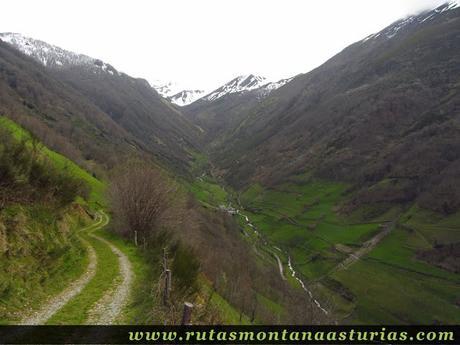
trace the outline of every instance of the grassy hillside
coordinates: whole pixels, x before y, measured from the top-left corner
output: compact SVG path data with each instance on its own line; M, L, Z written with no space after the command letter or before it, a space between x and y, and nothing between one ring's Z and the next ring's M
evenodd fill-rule
M311 311L311 304L307 295L294 282L286 265L283 273L287 277L287 281L281 280L276 254L286 263L287 259L275 249L275 239L269 237L268 233L255 231L249 224L245 217L248 216L253 225L260 226L256 213L244 207L243 196L240 196L228 186L224 187L214 178L208 174L201 173L188 187L207 212L226 216L226 211L220 208L224 206L240 210L240 213L229 217L228 221L233 223L234 236L239 236L238 240L249 253L245 253L244 264L241 263L241 258L232 258L233 265L241 280L247 268L250 272L250 282L244 281L244 289L240 288L238 293L230 294L223 289L217 291L223 295L232 303L232 309L243 311L242 321L246 319L258 323L277 323L281 322L316 323L324 321L324 315L318 315L316 310ZM247 193L257 197L261 191L261 186L256 186ZM285 204L287 198L279 199L279 204L289 210L292 204ZM239 278L232 276L227 277L224 272L222 279L231 281ZM219 251L228 251L229 249L219 245ZM275 201L281 194L273 197ZM269 223L273 220L265 219Z
M455 324L459 322L458 303L458 291L460 284L460 278L457 268L444 262L444 270L439 267L439 262L435 257L428 261L423 258L423 253L438 252L440 258L456 260L443 246L447 244L458 244L460 240L459 213L446 218L414 206L402 216L400 223L390 235L383 240L381 244L370 253L367 259L352 267L348 271L335 274L334 279L347 286L354 295L363 297L356 299L356 309L352 317L358 322L377 322L382 319L397 322L433 323L438 322ZM358 284L359 280L366 283Z
M329 182L308 180L303 183L286 183L274 189L267 189L255 184L242 194L240 199L250 219L270 242L281 248L284 253L279 253L287 269L288 256L295 270L300 273L319 299L330 304L339 319L345 317L345 322L364 323L381 323L385 322L404 323L458 323L458 288L460 284L460 275L454 272L450 262L450 270L440 269L440 265L449 265L449 246L442 254L443 262L428 262L420 257L421 253L433 251L437 246L458 243L460 239L459 214L447 217L414 207L410 209L399 218L397 209L373 220L360 220L367 211L363 208L351 216L341 216L340 207L346 200L345 185ZM345 269L339 267L350 255L365 246L366 242L385 228L386 221L396 220L396 225L391 232L366 255Z
M85 249L72 231L88 223L88 217L81 209L75 208L64 211L53 210L43 206L16 206L0 212L0 323L17 320L24 311L36 309L42 301L64 289L71 281L82 274L87 264Z
M95 249L98 260L98 268L93 278L80 293L48 320L48 324L81 324L86 320L94 304L105 292L113 287L118 275L118 260L108 246L87 234L93 231L90 226L85 232L76 232L91 220L86 211L92 212L106 206L105 193L106 185L70 160L44 146L28 132L7 118L0 116L0 127L12 135L18 146L31 154L29 158L52 169L53 173L84 181L88 188L88 192L77 196L66 205L55 204L52 199L40 199L41 205L37 206L39 199L28 199L8 204L0 213L1 244L4 249L0 275L1 280L0 289L1 300L5 303L0 310L0 322L4 323L18 321L25 310L37 308L52 296L60 292L73 280L80 276L88 265L87 249L81 239L87 241ZM129 307L117 321L127 323L153 323L165 318L173 322L177 315L164 314L161 298L152 293L152 284L157 281L161 284L161 254L164 245L173 246L175 255L173 265L179 265L180 260L185 260L174 271L177 305L181 303L183 298L190 298L194 301L207 301L204 307L197 308L195 315L197 322L247 322L247 317L241 318L240 313L231 306L225 299L211 289L206 279L199 279L196 291L191 296L182 294L180 286L182 280L186 279L187 264L197 259L184 246L162 240L148 245L145 249L133 246L132 238L123 239L113 232L98 230L97 235L108 239L129 256L132 263L135 275L133 292ZM24 176L26 182L33 178L33 174L28 170ZM174 204L172 212L181 206ZM30 187L22 183L21 188ZM51 189L56 186L48 185Z
M0 188L3 202L0 211L0 311L0 323L17 320L25 310L32 310L38 307L43 300L61 291L71 281L82 274L87 264L86 250L76 236L75 230L90 222L90 217L80 204L88 202L94 204L100 202L104 185L62 156L42 146L35 147L35 143L27 132L4 117L0 117L0 129L6 130L0 141L2 184ZM82 195L78 196L78 192L87 189L79 189L70 192L63 189L66 183L81 180L87 181L92 189L88 199L84 200ZM19 155L12 161L8 159L9 149L14 149ZM73 201L65 198L76 195ZM53 193L48 189L56 189ZM11 142L10 133L13 138Z
M71 160L60 154L37 142L35 137L14 122L4 116L0 116L0 128L4 128L14 135L15 138L19 141L26 141L29 146L32 146L34 141L38 145L40 153L43 157L49 160L55 168L61 171L66 172L73 176L86 182L90 189L88 201L93 206L101 207L105 205L104 193L105 189L105 184L80 167Z
M105 195L106 183L99 180L70 160L42 145L28 132L9 119L0 116L0 128L6 129L18 143L23 143L32 152L38 152L36 160L47 164L60 173L84 181L90 192L77 196L69 205L57 206L51 201L39 205L34 201L13 204L0 211L0 245L2 258L0 268L0 323L14 322L19 320L24 313L39 307L48 299L64 290L69 284L84 273L88 264L88 252L84 240L92 245L97 255L98 268L94 277L83 291L49 320L48 324L81 324L85 321L92 306L106 291L112 287L118 275L118 258L107 245L87 234L93 227L86 227L91 221L88 213L107 206ZM158 302L150 297L146 287L150 288L153 277L146 260L137 248L105 230L99 230L97 234L110 240L128 254L133 263L136 289L135 302L140 298L137 293L145 293L139 305L130 309L130 313L124 316L122 322L144 323L147 319L145 308L152 308L153 304Z
M460 241L460 217L458 213L448 217L416 206L398 205L388 208L387 204L362 206L350 213L346 206L353 194L347 184L315 179L305 174L293 176L289 181L275 187L268 188L256 183L238 194L229 188L222 188L216 180L204 174L197 174L197 178L190 188L202 205L211 209L230 204L242 212L236 217L242 230L241 236L254 246L259 261L277 267L276 254L281 260L286 278L293 288L301 290L300 284L293 278L288 264L289 260L296 273L305 282L316 298L334 314L334 318L346 323L382 323L386 322L403 323L458 323L458 296L456 292L460 284L460 278L451 247ZM366 247L370 240L382 233L388 226L391 231L375 247L345 269L340 266L354 253ZM282 301L261 295L257 298L274 313L284 314ZM254 228L245 220L246 215Z

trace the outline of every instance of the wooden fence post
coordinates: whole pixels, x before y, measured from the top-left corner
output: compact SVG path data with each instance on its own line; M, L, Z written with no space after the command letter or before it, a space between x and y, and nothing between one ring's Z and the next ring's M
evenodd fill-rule
M163 302L166 307L169 303L169 299L171 290L171 284L172 274L171 270L167 269L166 268L165 275L165 285L163 298L164 298Z
M183 315L181 324L184 325L190 325L191 320L191 316L193 307L194 307L192 303L186 302L185 301L184 306Z

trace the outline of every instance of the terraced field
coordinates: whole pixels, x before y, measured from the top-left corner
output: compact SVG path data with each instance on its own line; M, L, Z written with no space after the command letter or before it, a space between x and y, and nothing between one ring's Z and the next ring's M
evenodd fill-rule
M278 266L276 256L280 257L286 277L295 287L302 288L290 273L289 262L316 298L342 322L363 323L379 323L390 320L395 323L415 323L428 322L459 323L460 317L457 306L460 288L460 276L418 259L420 251L433 249L437 244L460 242L460 233L458 215L447 218L413 207L407 210L393 209L377 219L362 221L362 209L349 216L344 216L340 211L340 206L345 198L346 185L322 181L302 180L284 184L274 189L266 189L259 185L253 185L238 196L234 192L225 194L225 190L218 186L214 179L199 179L201 194L197 196L205 204L236 204L254 227L249 226L242 216L239 220L246 237L255 242L266 242L269 246L255 246L260 258ZM264 302L276 305L276 301ZM276 307L279 313L283 307Z

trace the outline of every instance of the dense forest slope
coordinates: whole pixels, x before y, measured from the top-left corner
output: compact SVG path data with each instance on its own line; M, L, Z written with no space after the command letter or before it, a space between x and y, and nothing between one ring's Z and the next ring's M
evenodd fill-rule
M181 110L187 118L200 127L204 131L201 135L206 144L213 146L224 141L229 129L235 128L244 120L247 115L247 111L253 107L261 101L258 90L251 90L245 93L232 93L211 101L201 99L182 108Z
M457 211L460 206L460 189L454 178L460 174L460 135L458 123L460 112L460 9L447 4L432 11L398 21L380 32L353 44L313 71L300 76L274 92L260 104L248 111L246 117L215 151L214 156L226 179L238 188L259 180L268 186L279 183L288 177L312 171L319 177L354 183L360 191L355 203L403 203L417 200L425 207L448 214Z
M51 50L51 46L69 58L59 63L50 63L43 65L42 55L33 54L26 56L8 43L0 42L0 112L15 119L28 127L32 128L48 145L67 149L64 153L76 160L96 161L112 167L121 156L148 154L178 171L184 172L191 158L190 152L198 148L196 137L198 130L192 125L166 101L156 93L145 80L133 78L117 71L113 67L98 60L87 57L84 59L75 54L33 39L27 39L28 45L20 45L21 41L14 40L10 42L20 49L33 45Z
M191 121L199 126L202 131L201 136L205 144L211 147L215 146L225 141L225 136L237 127L246 116L248 111L259 103L272 92L289 82L292 78L282 80L275 82L267 82L265 78L251 74L240 76L232 80L203 97L181 108L180 111Z

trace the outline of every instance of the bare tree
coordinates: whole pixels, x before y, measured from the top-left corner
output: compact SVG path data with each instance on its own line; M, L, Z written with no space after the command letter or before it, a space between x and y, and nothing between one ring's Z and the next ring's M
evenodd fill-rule
M137 163L122 169L114 176L112 182L111 195L112 203L115 212L122 224L122 232L127 232L132 236L137 235L144 243L155 229L155 225L157 225L160 218L168 207L175 189L171 185L163 174L156 168L146 163Z

